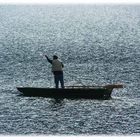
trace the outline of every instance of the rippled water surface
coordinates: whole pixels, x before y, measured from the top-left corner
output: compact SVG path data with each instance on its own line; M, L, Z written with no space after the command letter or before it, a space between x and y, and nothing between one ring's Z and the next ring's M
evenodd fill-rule
M92 135L96 134L117 135L139 135L140 133L140 73L140 6L138 5L78 5L37 5L39 6L0 5L0 95L0 134L3 135L53 135ZM55 53L60 57L64 64L64 75L65 85L101 85L117 83L122 83L126 86L123 89L113 90L112 95L112 99L108 100L67 100L69 99L58 100L40 97L26 97L20 96L16 88L18 86L53 87L53 76L51 72L51 66L46 60L44 56L46 53L51 58Z

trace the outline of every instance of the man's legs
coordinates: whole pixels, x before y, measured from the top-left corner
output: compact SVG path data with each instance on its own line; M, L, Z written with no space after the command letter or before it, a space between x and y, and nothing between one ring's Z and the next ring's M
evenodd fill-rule
M63 75L62 73L59 77L59 78L61 84L61 88L64 88L64 82Z
M54 75L55 88L58 88L59 82L59 75Z

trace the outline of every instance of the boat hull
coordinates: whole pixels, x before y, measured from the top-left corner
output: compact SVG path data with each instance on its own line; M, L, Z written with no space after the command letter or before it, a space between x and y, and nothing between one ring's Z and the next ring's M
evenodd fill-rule
M108 99L112 96L111 95L113 89L99 88L67 88L63 89L59 88L61 89L49 88L43 88L27 87L17 87L18 91L19 91L23 94L21 95L28 96L35 96L39 97L56 98L65 98L74 99L78 98L93 99Z

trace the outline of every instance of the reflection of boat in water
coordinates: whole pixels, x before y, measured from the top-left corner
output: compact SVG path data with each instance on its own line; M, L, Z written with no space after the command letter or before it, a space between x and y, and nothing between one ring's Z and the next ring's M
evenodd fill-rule
M17 89L23 94L21 95L30 96L35 96L42 97L55 98L59 99L60 98L67 98L74 99L78 98L93 99L109 99L111 96L112 90L115 88L121 88L124 86L122 85L106 85L104 86L66 86L64 89L60 88L59 89L53 88L46 88L30 87L17 87Z

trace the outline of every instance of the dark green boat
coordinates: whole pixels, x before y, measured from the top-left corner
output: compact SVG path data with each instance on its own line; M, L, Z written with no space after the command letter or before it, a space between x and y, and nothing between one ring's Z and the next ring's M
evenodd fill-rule
M18 91L19 91L25 96L35 96L40 97L57 98L55 99L63 98L76 99L76 98L93 99L109 99L111 96L112 90L115 88L121 88L124 86L120 85L108 85L104 86L72 86L66 86L64 89L60 88L59 89L53 88L45 88L29 87L17 87Z

